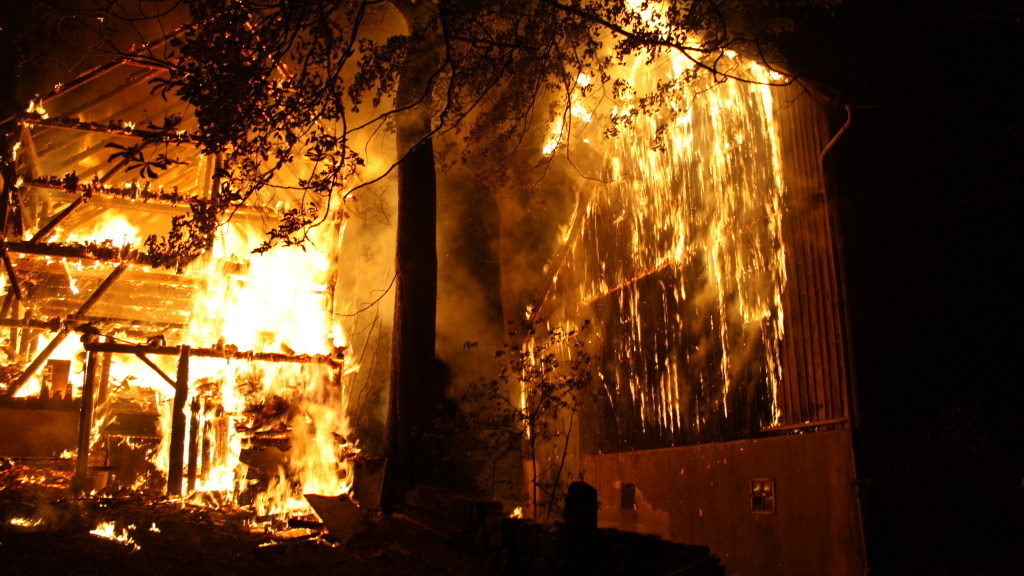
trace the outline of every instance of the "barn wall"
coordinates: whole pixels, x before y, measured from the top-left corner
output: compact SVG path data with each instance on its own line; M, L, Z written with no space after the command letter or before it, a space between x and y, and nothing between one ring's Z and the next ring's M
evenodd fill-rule
M587 480L598 488L602 504L599 520L603 526L655 534L680 542L710 546L731 575L840 575L864 573L864 552L852 433L856 413L851 408L851 385L841 276L820 154L837 128L829 123L827 109L798 89L775 90L786 187L786 204L783 222L787 280L783 295L784 333L781 344L782 378L777 393L779 419L772 428L786 435L651 450L598 454L592 448L581 464ZM752 512L752 480L769 478L774 482L775 510L771 515Z
M848 398L850 384L841 282L820 154L831 138L826 110L808 95L794 88L777 90L776 105L781 131L783 165L786 187L786 210L783 222L783 237L786 247L787 286L783 293L784 331L781 347L783 377L777 394L782 426L850 419Z
M586 480L598 489L600 501L599 522L601 526L653 534L684 543L709 546L731 576L808 575L850 575L863 573L863 549L848 429L654 450L586 456L585 465ZM775 514L752 513L751 480L767 478L774 480ZM634 506L623 508L623 485L635 486Z

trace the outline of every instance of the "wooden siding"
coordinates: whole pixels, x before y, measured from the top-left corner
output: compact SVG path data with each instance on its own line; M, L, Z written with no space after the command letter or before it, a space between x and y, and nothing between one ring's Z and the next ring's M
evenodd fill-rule
M779 427L788 427L806 423L835 421L849 418L848 395L850 380L841 281L829 202L826 195L825 174L819 157L831 137L826 109L807 94L793 87L776 90L776 105L781 131L784 173L787 189L787 209L783 222L783 236L786 247L787 286L783 294L784 334L782 345L783 379L777 394L782 415Z

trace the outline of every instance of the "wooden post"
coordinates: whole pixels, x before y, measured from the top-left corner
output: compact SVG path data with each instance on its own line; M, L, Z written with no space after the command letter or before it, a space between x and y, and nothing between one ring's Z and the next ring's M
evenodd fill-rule
M195 490L198 469L199 453L199 430L200 422L199 418L200 406L200 399L198 395L192 399L191 406L191 415L189 429L189 445L188 462L187 491L191 492Z
M18 355L18 361L22 362L24 358L25 348L25 341L22 337L27 335L17 327L11 327L9 333L9 340L11 349ZM13 299L10 311L11 317L16 319L21 316L21 301L17 298Z
M210 414L204 414L202 437L201 444L201 467L199 473L201 479L205 482L208 480L212 462L211 463L212 456L211 435L213 432L213 427L210 418Z
M80 411L76 464L73 485L76 490L85 490L88 475L89 459L89 451L90 447L96 373L97 354L93 352L87 352L85 366L85 373L82 392ZM87 343L96 336L88 334L83 336L83 342Z
M180 496L182 492L182 486L185 442L185 428L186 424L184 410L188 394L188 382L189 346L182 346L180 351L177 369L177 376L172 410L171 429L171 435L168 474L168 496Z
M24 359L31 358L35 350L37 339L37 334L24 328L19 327L15 334L17 338L12 338L12 347L17 341L17 351L19 358ZM22 312L18 310L24 307L15 302L15 308L25 321L31 322L32 318L32 313L31 309L26 309Z
M109 384L111 373L112 354L108 352L100 353L101 370L98 383L97 405L102 406L107 402L109 391ZM112 341L112 337L105 337L105 341Z

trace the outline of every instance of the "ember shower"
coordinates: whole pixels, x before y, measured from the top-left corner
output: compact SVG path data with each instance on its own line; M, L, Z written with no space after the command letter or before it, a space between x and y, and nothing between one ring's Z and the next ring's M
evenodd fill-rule
M562 138L579 170L600 176L580 186L574 212L562 231L562 248L535 315L556 323L578 324L582 319L593 319L600 370L599 450L608 451L672 446L739 437L778 422L777 388L781 377L780 344L783 334L782 292L785 286L785 255L781 227L785 201L778 130L773 113L772 73L729 53L733 73L760 82L714 79L699 75L694 82L680 82L659 114L641 114L610 138L602 137L597 119L609 104L587 105L596 98L577 98L570 104L577 131L570 140L557 121L546 153ZM630 96L654 91L666 81L679 81L691 70L684 59L665 56L650 64L644 57L619 72L631 88L612 105L611 116L630 117L634 103Z

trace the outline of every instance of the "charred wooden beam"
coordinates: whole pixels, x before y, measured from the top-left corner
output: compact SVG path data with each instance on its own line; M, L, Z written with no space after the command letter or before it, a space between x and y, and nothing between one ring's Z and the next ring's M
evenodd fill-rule
M109 386L111 374L111 365L112 357L110 353L101 353L100 360L102 368L99 377L98 386L97 403L101 408L106 405L108 400Z
M167 492L169 496L180 496L182 492L183 466L185 442L185 428L186 424L184 410L188 394L189 364L189 346L181 346L179 353L177 375L172 409L171 424L171 435L169 451L168 478Z
M29 242L35 244L42 242L53 232L55 228L76 210L80 206L86 201L87 197L83 195L77 198L49 221L33 235Z
M8 290L4 298L2 310L0 310L0 317L5 318L18 318L19 301L15 299L12 291ZM17 354L17 349L18 335L22 332L19 328L11 327L9 331L9 342L12 354Z
M72 316L76 320L83 316L97 303L128 268L128 263L122 262L110 273L96 289L93 293Z
M96 374L97 353L89 352L86 357L86 365L82 393L80 411L76 462L73 483L76 490L85 490L89 464L89 454L94 403L94 394ZM83 343L94 340L96 336L88 334L83 336Z
M136 351L135 355L173 387L177 387L177 381L168 376L159 366L154 363L142 352ZM111 352L103 352L106 354L111 354Z
M22 385L28 381L70 333L72 326L70 322L65 322L56 335L51 341L29 365L21 375L7 390L7 396L13 396ZM97 303L124 272L127 268L127 264L123 263L116 267L111 273L68 320L77 320L86 313ZM88 341L83 344L88 345Z
M239 351L229 346L215 348L190 348L190 356L195 357L231 359L255 362L291 363L308 364L326 364L338 366L343 365L343 355L340 351L333 355L286 354L282 353ZM117 353L125 353L134 354L138 352L147 354L168 355L175 355L180 354L182 347L178 346L153 346L146 344L130 344L97 342L88 344L89 350Z
M199 196L182 194L172 187L169 191L165 186L152 187L142 186L111 186L94 181L79 183L75 189L69 191L63 178L50 176L26 180L23 185L63 192L67 194L75 194L82 193L98 197L106 197L152 205L157 204L187 209L192 201L200 199ZM243 215L255 214L260 215L273 216L278 213L268 208L264 209L251 206L240 206L233 208L236 214Z
M133 128L123 123L114 123L102 124L94 122L84 122L74 118L58 117L43 118L36 114L25 114L17 120L23 125L51 127L79 131L103 133L118 136L143 138L153 142L181 144L195 144L199 142L197 137L184 131L167 131L140 129Z
M183 322L176 323L172 322L144 321L125 318L86 315L75 318L80 322L115 326L117 331L124 331L137 336L148 336L157 331L176 330L182 329L187 325ZM0 318L0 327L18 328L25 330L58 332L63 324L59 317L54 317L46 321L28 318L18 319ZM53 309L42 308L43 316L55 315L60 313ZM54 314L47 314L48 310Z
M212 466L212 459L213 455L211 434L214 434L213 425L209 413L204 414L202 436L200 453L201 460L199 473L204 482L208 479L210 470Z
M2 306L0 306L0 318L8 319L14 316L12 310L14 302L16 301L12 292L9 289L5 294Z
M191 492L195 490L198 468L199 454L200 400L199 396L195 396L192 400L191 405L191 415L189 425L189 440L187 486L187 491Z
M36 357L29 365L21 375L8 389L6 395L13 396L38 370L41 366L64 340L70 332L70 327L64 327L58 333L50 342Z
M0 178L4 182L0 192L0 238L20 237L24 229L23 214L16 183L18 179L15 146L16 139L13 132L0 134Z
M153 332L171 330L179 330L185 328L187 324L187 321L177 322L150 320L139 320L131 318L122 318L106 316L96 316L88 315L77 318L83 322L87 322L96 324L113 325L117 326L117 331L124 330L129 331L139 334L145 334L148 338ZM154 312L153 308L145 309L138 309L138 313ZM130 310L136 310L136 307L124 307Z
M4 241L0 240L0 258L2 258L4 268L7 274L11 290L13 295L19 302L25 300L25 295L11 261Z
M119 247L108 244L55 243L9 242L7 248L9 252L35 255L96 261L127 262L153 266L153 261L149 256L129 247Z
M18 352L19 358L30 358L37 348L37 338L29 335L27 330L21 329L17 330L18 342ZM24 319L31 321L32 310L30 309L24 311ZM12 343L15 341L13 338Z

